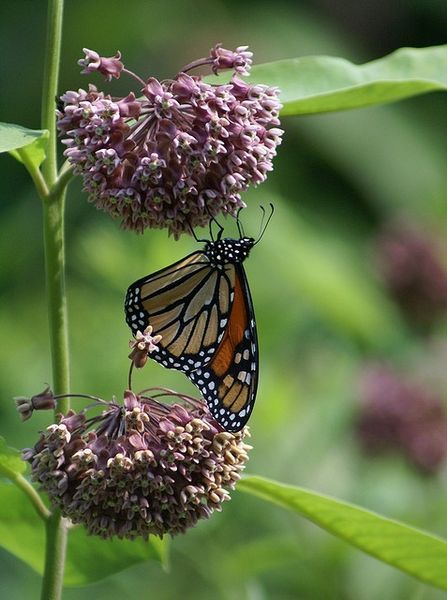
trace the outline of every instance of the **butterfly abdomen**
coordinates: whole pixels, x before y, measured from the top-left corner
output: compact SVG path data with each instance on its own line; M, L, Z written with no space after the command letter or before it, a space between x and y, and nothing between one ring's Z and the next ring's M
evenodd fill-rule
M210 262L210 265L214 268L221 268L226 264L235 264L242 263L248 256L255 242L253 238L244 237L240 239L227 238L220 240L207 243L204 249L204 251Z

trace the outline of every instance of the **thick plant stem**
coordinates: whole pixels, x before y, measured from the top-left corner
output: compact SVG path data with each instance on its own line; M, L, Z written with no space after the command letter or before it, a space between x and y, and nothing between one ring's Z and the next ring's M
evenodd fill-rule
M56 130L55 109L55 99L57 94L61 46L63 11L63 0L48 0L48 14L47 29L46 52L43 79L41 124L43 129L49 130L49 136L47 152L47 157L42 166L43 174L47 184L50 188L55 182L57 178Z
M43 203L44 217L44 233L46 280L51 354L53 379L53 390L55 394L67 394L69 390L69 364L68 341L67 310L65 288L65 257L64 234L64 219L65 193L61 192L56 198L51 196ZM58 401L57 411L66 413L69 407L69 400L65 398Z
M65 204L65 192L61 191L56 197L50 195L43 203L44 219L44 235L46 279L52 371L53 389L56 394L66 394L69 390L69 365L67 311L65 288L64 208ZM46 522L46 542L45 565L41 596L41 600L57 600L61 598L67 538L67 531L66 524L57 509ZM58 401L57 411L66 413L69 408L69 399L65 398Z
M69 367L67 313L65 289L64 207L65 203L65 192L63 186L55 186L57 179L56 128L55 115L55 98L57 93L61 43L63 6L63 0L48 0L48 25L42 99L42 128L49 130L49 139L46 159L42 166L42 173L49 190L48 196L43 199L45 262L48 307L53 390L57 394L66 394L69 390ZM45 564L41 596L41 600L60 600L62 592L67 536L67 526L59 511L55 510L46 523L46 541ZM70 406L67 398L58 402L58 411L66 412Z
M58 510L55 510L46 523L46 536L45 571L41 596L41 600L60 600L62 590L67 538L67 525L65 521L61 516Z

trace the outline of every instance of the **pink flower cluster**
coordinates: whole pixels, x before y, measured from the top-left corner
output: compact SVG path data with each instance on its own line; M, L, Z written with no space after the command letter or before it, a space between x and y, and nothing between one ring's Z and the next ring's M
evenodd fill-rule
M88 90L69 91L62 95L57 125L67 146L65 153L76 173L82 175L90 200L100 209L121 220L124 227L139 232L148 228L167 228L176 238L198 226L204 226L219 213L234 215L244 205L240 194L251 185L257 185L265 180L283 133L279 127L279 110L278 89L260 85L251 85L236 77L236 73L247 74L251 61L251 53L243 46L232 52L218 46L211 50L210 56L190 64L172 80L159 81L152 77L144 81L124 68L119 55L106 59L86 49L86 58L80 62L86 72L99 71L108 79L119 76L124 71L134 76L140 84L142 96L138 98L131 92L124 98L112 98L91 85ZM213 85L184 72L201 65L209 65L216 74L221 69L234 69L234 75L229 83Z
M87 409L77 413L72 411L45 429L35 447L24 451L24 457L31 465L32 477L48 494L51 504L60 508L64 516L70 518L73 523L83 523L89 533L109 538L114 536L131 539L140 536L146 539L151 535L178 534L222 508L222 503L230 499L229 491L234 488L245 466L250 448L243 439L250 435L247 427L235 435L221 430L202 401L171 393L181 399L182 403L166 404L157 399L127 391L124 396L124 406L102 401L100 405L106 408L102 414L87 418Z

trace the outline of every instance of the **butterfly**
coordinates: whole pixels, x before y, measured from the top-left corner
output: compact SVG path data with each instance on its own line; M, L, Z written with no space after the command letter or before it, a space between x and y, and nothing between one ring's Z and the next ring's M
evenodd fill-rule
M226 431L235 432L241 430L248 420L253 409L258 385L258 342L253 304L243 264L253 247L261 238L265 228L257 240L243 235L238 223L240 239L222 238L223 229L219 224L220 230L216 240L207 241L203 249L192 253L175 263L135 282L128 289L125 302L126 321L134 334L151 324L154 335L162 335L158 351L151 352L151 357L167 368L181 370L198 387L213 416Z

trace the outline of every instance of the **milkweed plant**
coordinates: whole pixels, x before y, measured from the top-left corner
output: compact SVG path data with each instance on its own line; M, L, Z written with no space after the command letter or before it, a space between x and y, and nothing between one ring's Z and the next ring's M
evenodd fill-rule
M272 168L289 117L350 109L397 100L432 90L444 90L447 84L447 47L405 49L361 67L333 57L305 57L252 66L253 53L244 44L231 51L217 42L208 54L184 66L170 79L156 79L148 68L144 74L135 74L119 51L107 58L95 50L85 49L79 64L88 79L83 89L62 91L58 84L60 59L63 0L48 0L48 32L43 80L41 129L31 130L16 124L1 123L0 148L22 164L30 176L41 201L44 224L45 266L52 374L42 373L42 382L50 378L52 383L32 397L23 397L17 389L16 408L24 421L37 410L54 410L54 416L21 453L0 443L0 476L16 486L30 502L45 531L46 543L42 573L42 599L61 598L68 538L81 528L102 544L115 540L118 557L122 541L152 545L160 551L168 536L177 536L222 509L232 490L251 494L306 518L363 551L433 586L447 589L447 540L353 505L304 489L243 473L250 451L248 426L232 434L215 421L202 398L165 388L162 381L150 382L145 390L132 389L132 369L142 369L161 340L150 327L138 332L131 342L129 380L113 398L101 398L101 390L71 390L65 274L64 209L67 188L72 178L80 177L86 199L124 228L149 236L151 228L165 229L174 241L219 217L234 218L245 206L244 191L264 182ZM380 430L384 410L376 402L373 425L371 415L361 421L362 434ZM129 84L127 95L116 97L107 88L111 80L125 77ZM115 53L112 39L104 54ZM122 319L121 306L116 307L116 319ZM109 552L97 558L107 564ZM280 156L274 168L282 169ZM297 202L301 193L296 182Z

